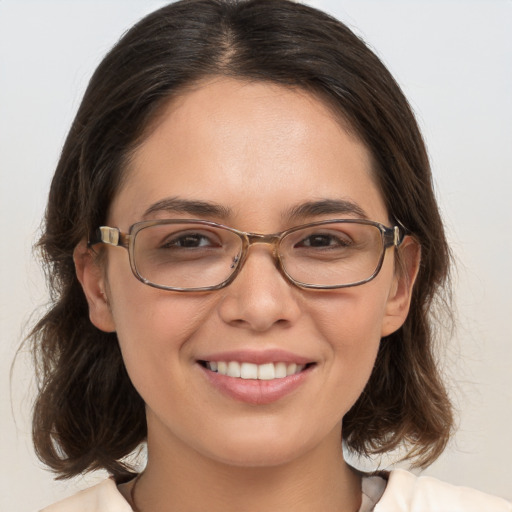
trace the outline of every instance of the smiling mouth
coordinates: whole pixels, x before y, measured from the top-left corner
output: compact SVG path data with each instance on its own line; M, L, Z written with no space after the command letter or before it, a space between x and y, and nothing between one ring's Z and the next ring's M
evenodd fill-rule
M230 377L243 379L266 380L280 379L298 374L316 363L302 364L279 362L274 363L256 364L247 362L227 361L198 361L203 367L213 372Z

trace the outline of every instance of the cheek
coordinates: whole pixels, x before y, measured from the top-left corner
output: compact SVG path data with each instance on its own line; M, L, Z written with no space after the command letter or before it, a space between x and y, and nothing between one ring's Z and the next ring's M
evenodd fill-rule
M127 358L134 357L142 359L153 356L162 357L169 353L182 357L186 357L188 347L187 342L200 327L212 308L211 301L204 297L179 296L142 285L149 290L141 290L136 296L118 295L112 307L113 314L121 347Z
M382 323L386 313L386 294L384 290L376 290L374 294L369 289L371 282L364 285L359 289L346 292L338 292L331 295L319 296L315 303L314 317L316 325L323 335L324 339L328 339L333 351L341 350L345 353L353 350L364 351L367 346L371 346L379 343ZM368 287L365 291L362 287Z
M204 297L174 293L151 287L141 282L132 274L127 255L119 251L109 257L108 268L108 284L111 309L117 333L123 348L136 348L140 351L162 343L184 340L208 307L208 302Z
M331 394L344 408L343 415L358 398L371 374L380 344L382 322L385 316L387 291L376 282L369 282L358 289L319 296L315 303L315 310L314 315L316 328L321 334L322 339L327 341L323 346L329 355L325 358L331 366L329 370L331 377Z
M168 377L171 370L180 372L180 363L191 359L188 341L202 325L214 306L212 300L214 296L181 294L173 293L150 287L140 282L132 275L130 270L112 265L112 269L109 273L109 283L111 310L123 358L128 372L136 388L141 392L139 387L164 376Z
M133 385L149 408L159 412L164 416L169 413L169 404L173 404L173 412L190 391L190 371L196 363L192 355L193 344L191 341L204 323L211 310L210 301L201 298L170 294L163 291L163 295L158 291L144 285L150 292L140 293L137 301L125 297L113 307L120 312L119 317L114 313L116 323L120 320L118 335L120 347L127 372ZM181 410L180 417L187 414Z

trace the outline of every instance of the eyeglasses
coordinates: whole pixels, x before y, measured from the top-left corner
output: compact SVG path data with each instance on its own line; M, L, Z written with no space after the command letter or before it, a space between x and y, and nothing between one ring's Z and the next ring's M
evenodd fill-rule
M105 226L99 227L90 241L89 246L101 243L123 247L128 250L131 269L136 278L149 286L178 292L217 290L229 285L241 270L247 258L249 248L254 244L270 244L277 268L288 281L301 288L328 290L360 285L373 279L380 271L387 248L400 246L405 235L402 226L387 227L379 223L367 220L349 219L319 221L295 227L276 234L247 233L216 223L204 220L165 220L140 221L131 226L128 233L123 233L117 228Z

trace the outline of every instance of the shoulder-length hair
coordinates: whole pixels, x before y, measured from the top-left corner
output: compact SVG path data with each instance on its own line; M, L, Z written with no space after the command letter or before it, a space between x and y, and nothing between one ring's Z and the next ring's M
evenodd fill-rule
M391 218L399 219L420 244L422 257L409 314L402 328L382 341L373 372L361 396L343 420L343 439L349 450L364 455L383 453L405 444L416 465L429 465L444 449L452 428L451 406L436 365L432 312L440 297L446 296L450 256L433 190L426 149L413 114L397 83L373 52L343 24L316 9L286 0L182 0L152 13L129 30L103 60L91 80L63 148L50 190L43 235L39 241L51 290L51 309L36 325L31 335L40 389L33 413L33 437L37 455L62 478L100 468L108 470L119 482L131 474L122 459L144 441L146 434L144 403L132 385L125 370L116 335L99 331L89 320L87 303L75 273L72 250L98 226L105 223L108 208L122 179L126 161L143 138L147 128L170 99L205 77L218 75L276 83L307 90L325 100L371 152L374 162L374 175Z

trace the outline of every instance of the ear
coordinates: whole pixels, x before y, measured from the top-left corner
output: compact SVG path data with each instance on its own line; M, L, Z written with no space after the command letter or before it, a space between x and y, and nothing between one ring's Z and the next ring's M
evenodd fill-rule
M85 240L77 245L74 251L73 256L77 277L83 289L89 308L89 316L92 323L99 329L106 332L115 332L116 329L107 295L108 288L104 273L104 271L98 261L98 257L91 248L88 247Z
M412 237L407 235L398 249L398 253L395 258L395 273L394 282L387 300L385 314L383 320L381 332L381 337L387 336L399 329L405 321L408 314L412 295L413 286L419 269L421 257L421 251L419 243Z

